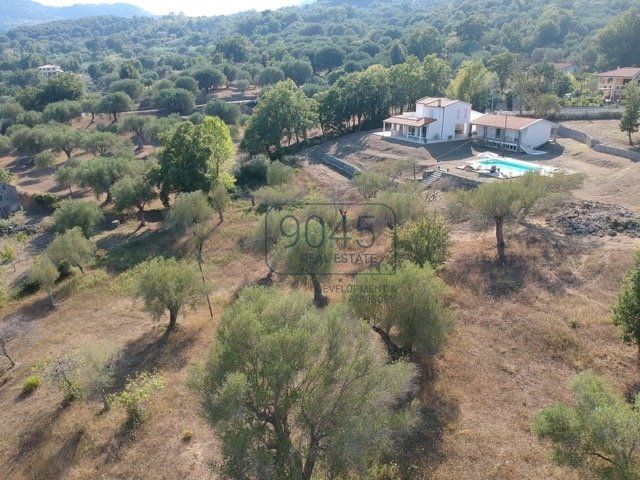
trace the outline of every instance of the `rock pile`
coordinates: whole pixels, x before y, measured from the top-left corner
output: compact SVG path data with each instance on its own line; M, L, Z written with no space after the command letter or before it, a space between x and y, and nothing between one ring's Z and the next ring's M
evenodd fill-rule
M623 207L591 201L581 201L568 203L560 212L551 215L546 219L549 224L558 228L568 235L593 235L602 237L606 235L614 237L620 234L640 238L640 214L631 211Z

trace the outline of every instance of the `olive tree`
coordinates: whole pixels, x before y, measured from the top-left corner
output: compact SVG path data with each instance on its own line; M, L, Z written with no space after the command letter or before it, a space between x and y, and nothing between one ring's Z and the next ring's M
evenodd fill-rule
M30 283L39 285L43 289L47 291L49 301L51 309L55 307L52 291L56 281L59 277L59 271L49 258L47 255L41 255L36 257L32 266L27 274L27 281Z
M54 211L53 218L56 231L63 233L75 227L79 227L85 236L89 237L98 223L103 220L104 217L98 205L92 202L88 202L80 200L67 199L61 202L59 207Z
M172 331L176 326L178 314L184 307L189 306L195 309L204 299L208 291L207 285L203 284L196 266L190 263L169 258L158 257L138 265L135 275L134 296L142 299L146 310L150 312L155 319L161 318L165 311L169 311L169 321L167 332Z
M76 178L80 186L84 188L88 187L93 190L97 198L106 193L105 203L110 203L112 199L111 187L119 180L129 175L135 174L141 170L141 164L137 161L121 157L115 157L113 158L99 158L82 164L78 169Z
M396 242L397 254L402 258L408 259L421 267L429 263L434 269L444 264L450 254L451 241L449 229L441 217L434 214L428 214L414 222L405 225L399 228L397 232Z
M187 231L191 234L194 244L197 263L202 277L202 282L205 283L204 271L202 266L203 260L203 248L209 234L209 230L207 224L213 216L214 210L205 194L200 191L195 192L181 193L176 197L176 201L169 214L168 222L170 226L178 231ZM213 317L213 312L209 296L207 295L207 301L211 317Z
M126 176L114 183L110 190L114 203L115 208L119 211L126 211L134 208L138 210L140 219L140 226L144 227L146 224L144 213L145 205L157 197L157 192L155 186L149 177L144 171L136 174Z
M410 354L415 351L422 354L436 354L441 350L453 328L453 314L443 301L446 287L443 281L436 276L432 268L426 264L421 268L407 261L395 270L388 264L381 265L379 270L363 272L356 277L356 282L348 301L352 313L357 317L367 322L383 341L391 357L398 358Z
M305 222L287 222L285 217L280 226L286 236L281 237L274 256L277 268L282 273L292 276L294 284L303 284L307 281L311 282L314 294L314 304L320 308L327 305L328 299L323 295L321 281L329 277L334 267L335 244L330 238L330 227L312 219Z
M340 304L325 310L317 310L300 294L255 287L242 291L238 300L224 312L209 358L198 383L206 416L221 434L224 472L228 478L258 479L277 478L308 480L315 478L341 478L345 473L366 472L368 460L384 450L394 432L403 427L413 416L394 402L406 393L413 379L413 366L404 362L389 363L383 351L371 342L366 325L351 319Z
M590 478L608 479L634 479L640 477L640 453L636 447L640 442L640 395L636 396L634 403L628 403L603 380L592 372L588 371L578 375L570 384L575 400L573 406L561 403L546 408L536 415L532 428L533 433L540 439L551 443L553 460L558 464L572 467Z
M4 320L0 327L0 352L10 363L9 369L11 369L17 364L13 358L9 353L7 349L9 343L22 335L26 332L28 324L25 318L19 315L14 315Z
M521 219L537 205L541 205L541 200L549 196L554 197L567 194L570 190L578 187L584 178L579 175L571 175L557 174L552 177L545 177L535 173L529 173L515 179L486 183L474 190L458 192L455 202L476 217L481 224L492 223L495 227L498 261L503 265L506 261L504 230L505 225L517 219Z
M635 342L638 348L638 355L640 359L640 251L635 256L633 264L626 276L613 311L613 320L614 324L620 327L623 333L624 340L628 342Z
M76 267L84 274L85 268L90 265L94 259L96 250L96 246L92 241L85 237L80 227L74 227L61 234L58 234L46 249L45 254L58 269L67 269L71 267Z
M218 214L220 223L224 222L224 211L231 201L231 197L225 185L220 182L216 182L213 187L209 193L209 201L214 209Z

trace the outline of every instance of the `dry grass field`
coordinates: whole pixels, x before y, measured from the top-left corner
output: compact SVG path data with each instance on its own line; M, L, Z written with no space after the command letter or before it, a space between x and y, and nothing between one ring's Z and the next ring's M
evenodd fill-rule
M204 362L222 311L241 287L259 281L268 271L263 259L244 252L239 242L255 228L259 217L246 199L231 205L222 224L214 228L205 246L205 274L214 286L212 320L206 307L184 313L175 332L163 336L164 323L155 323L139 304L118 293L118 274L132 264L156 254L193 256L187 237L178 240L163 230L160 211L151 213L149 225L142 230L133 216L116 230L101 231L95 238L100 250L98 265L84 276L77 274L56 286L56 310L49 309L42 292L16 299L3 308L0 319L22 314L30 329L9 345L18 365L0 377L0 479L216 479L215 466L220 461L217 435L200 415L199 397L187 385L192 365ZM495 262L495 238L491 232L475 232L466 223L453 225L454 253L441 274L450 288L447 299L456 311L457 327L443 353L433 361L422 391L425 427L406 449L424 470L424 479L578 480L576 473L552 465L545 449L529 432L534 413L553 402L570 400L566 384L578 372L589 368L604 376L622 393L631 395L640 389L640 373L635 348L622 343L619 332L610 322L611 307L624 274L640 241L622 236L600 238L562 235L537 217L529 224L511 226L507 232L508 265L500 269ZM102 413L100 402L75 402L63 408L61 392L45 384L29 396L21 395L22 383L38 364L61 354L105 341L124 351L116 373L117 386L139 371L152 371L164 375L167 387L154 394L148 421L135 431L125 429L125 414L120 406ZM548 156L536 159L586 174L586 180L576 197L621 205L639 212L640 165L584 149L576 142L561 139ZM396 158L416 158L424 165L453 165L476 151L434 151L389 143L362 133L317 148L366 166ZM302 152L307 160L297 180L298 186L343 198L355 198L345 178L313 161L318 151ZM28 258L44 247L48 233L32 237L15 275L9 265L1 268L11 284L28 268ZM49 174L32 170L15 171L22 189L53 190ZM444 209L448 194L431 195L430 209ZM8 166L15 158L0 158L0 166ZM191 440L182 439L185 428L193 432ZM0 358L0 373L8 365ZM286 278L275 282L286 287Z
M640 142L640 136L636 133L632 135L632 139L636 145L633 147L629 146L628 134L620 131L620 120L574 120L572 121L562 121L561 123L566 126L583 132L595 138L600 140L606 144L620 148L636 150L639 148L637 144Z

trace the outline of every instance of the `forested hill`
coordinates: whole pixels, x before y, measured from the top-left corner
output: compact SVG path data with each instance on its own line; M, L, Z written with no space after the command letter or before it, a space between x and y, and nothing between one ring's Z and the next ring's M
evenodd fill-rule
M94 16L107 15L122 17L145 16L150 14L135 6L124 3L110 4L76 5L65 7L54 7L42 5L30 0L0 0L0 30L4 31L19 25L28 24L44 23L58 20L75 19Z
M198 63L198 55L204 55L225 37L240 35L237 47L242 51L235 63L251 62L264 65L290 54L295 58L307 57L313 62L314 52L328 44L343 50L346 70L358 70L374 63L389 63L388 55L395 44L399 55L413 54L421 58L432 52L446 59L454 70L469 56L489 56L508 50L534 62L547 61L553 62L570 61L593 70L629 63L634 57L627 49L637 50L637 38L614 40L609 52L604 52L597 40L597 31L630 8L640 7L640 0L578 0L574 1L522 0L469 0L460 2L449 0L319 0L312 4L256 13L252 12L223 17L193 18L177 15L155 18L90 18L17 28L0 39L0 46L21 53L47 53L52 62L59 53L67 58L70 52L80 55L86 61L114 53L151 48L157 53L170 55L179 51L183 68ZM23 6L34 3L27 0L0 0L0 15L13 16L16 10L42 19L41 6ZM106 7L75 7L75 9L53 9L54 12L89 13L88 8L99 8L104 14ZM142 11L114 5L110 13L131 14ZM26 46L21 41L26 39L34 40ZM620 22L634 22L636 17L631 18Z

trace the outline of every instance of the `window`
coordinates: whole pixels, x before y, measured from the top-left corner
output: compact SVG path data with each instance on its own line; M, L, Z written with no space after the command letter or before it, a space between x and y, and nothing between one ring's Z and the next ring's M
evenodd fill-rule
M496 128L495 133L495 138L499 139L501 136L501 130L500 128Z

